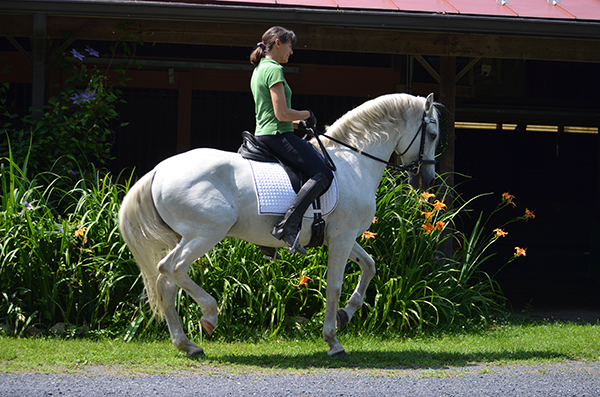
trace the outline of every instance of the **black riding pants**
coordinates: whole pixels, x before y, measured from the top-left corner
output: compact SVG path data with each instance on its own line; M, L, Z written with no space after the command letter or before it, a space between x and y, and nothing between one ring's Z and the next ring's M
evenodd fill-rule
M312 177L321 172L327 179L327 189L333 180L333 172L327 165L322 157L309 142L297 136L293 132L281 134L256 136L258 140L280 155L282 159L292 167L302 170L308 179Z

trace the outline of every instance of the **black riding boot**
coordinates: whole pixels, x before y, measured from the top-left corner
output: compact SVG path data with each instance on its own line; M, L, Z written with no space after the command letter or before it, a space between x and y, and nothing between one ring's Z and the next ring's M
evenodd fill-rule
M308 208L320 195L324 193L331 183L323 173L318 173L306 182L300 190L295 200L285 215L273 228L271 234L278 239L284 241L290 248L290 250L305 255L306 251L297 241L300 231L303 216Z

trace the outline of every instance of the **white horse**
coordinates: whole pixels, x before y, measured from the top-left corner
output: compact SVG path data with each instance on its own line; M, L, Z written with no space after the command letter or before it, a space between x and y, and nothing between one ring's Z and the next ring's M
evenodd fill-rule
M178 288L185 290L199 305L202 311L201 325L209 336L217 325L217 301L191 279L188 274L191 265L227 236L237 238L265 247L281 247L286 244L271 235L270 231L280 216L258 214L255 188L250 163L236 153L203 148L189 151L164 160L135 184L124 198L119 214L119 225L124 239L140 268L149 302L155 315L166 320L174 345L189 356L204 354L203 349L190 341L184 333L176 310L175 301ZM337 168L336 174L339 192L339 201L335 210L326 216L325 244L329 246L326 299L323 336L329 347L328 355L345 355L344 349L336 337L336 328L341 329L363 303L367 287L376 272L374 261L355 240L371 225L376 209L376 191L381 180L386 164L373 158L388 160L395 150L409 170L409 183L416 188L427 188L435 177L434 157L439 135L438 113L431 94L426 98L402 94L390 94L368 101L343 116L327 129L327 135L321 137ZM349 258L361 267L361 276L358 285L344 308L337 310L345 268ZM305 246L310 238L312 220L304 219L299 242ZM350 144L354 148L348 148L326 137Z

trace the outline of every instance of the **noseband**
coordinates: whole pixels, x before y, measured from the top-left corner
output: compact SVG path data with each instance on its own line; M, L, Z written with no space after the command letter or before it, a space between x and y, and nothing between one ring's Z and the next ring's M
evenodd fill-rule
M397 171L406 171L414 175L418 174L422 165L427 164L436 164L436 160L432 159L424 159L424 151L426 124L434 122L434 120L426 116L424 111L422 118L422 123L408 146L399 156L406 154L416 140L419 135L421 136L419 154L418 159L407 165L400 165L381 159L335 138L324 134L320 134L315 130L313 130L314 135L318 142L321 148L321 150L327 158L327 162L331 168L335 171L335 166L321 142L319 136L325 137L362 155L379 162L386 164L388 167Z

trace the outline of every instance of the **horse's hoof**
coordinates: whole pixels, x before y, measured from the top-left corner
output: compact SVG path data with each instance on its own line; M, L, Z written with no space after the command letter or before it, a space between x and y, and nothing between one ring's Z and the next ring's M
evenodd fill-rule
M202 348L198 347L191 349L186 353L186 356L189 358L201 358L205 356L204 350Z
M348 355L345 350L342 350L338 352L330 355L330 357L341 358L347 357Z
M212 324L208 321L204 319L200 319L200 322L203 330L209 338L211 336L215 328L215 325Z
M349 321L349 317L347 313L344 309L338 309L337 313L336 322L336 328L339 332L340 331L347 325Z

